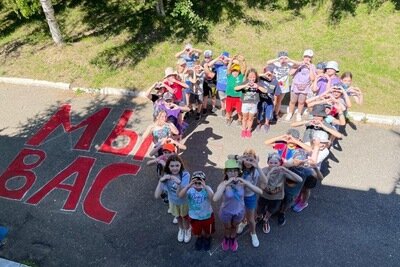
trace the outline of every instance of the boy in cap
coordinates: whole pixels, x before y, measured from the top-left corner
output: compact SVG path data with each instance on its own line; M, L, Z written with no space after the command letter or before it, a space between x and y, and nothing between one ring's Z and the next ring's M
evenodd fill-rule
M177 74L172 67L167 67L165 70L165 75L163 80L163 84L166 89L170 92L174 94L174 101L179 105L183 100L183 89L188 88L190 87L186 84L187 83L182 82L177 79Z
M269 130L270 124L274 119L275 113L274 103L277 98L282 94L281 87L280 87L277 79L275 78L274 73L275 68L273 65L269 65L264 68L264 74L260 75L258 84L266 90L266 92L260 92L259 94L260 100L257 105L257 121L258 125L256 129L259 131L263 125L263 127L266 134ZM264 120L264 123L261 122Z
M210 250L211 244L211 234L215 232L215 222L213 210L211 205L211 201L214 195L214 193L210 186L206 185L206 176L204 172L200 171L195 171L192 175L191 182L179 191L179 197L187 197L188 201L190 222L192 230L192 233L197 239L195 243L195 249L200 251L203 247L206 251Z
M211 71L212 75L210 75L210 73L205 72L204 78L203 89L203 114L206 114L207 112L208 98L211 98L212 109L211 112L214 113L217 111L216 104L216 96L217 92L216 87L216 82L215 69L211 67ZM213 54L211 50L205 50L204 53L204 60L201 64L201 65L205 70L205 65L212 61L212 56Z
M226 111L226 89L227 83L228 65L230 61L229 52L223 52L220 56L212 60L207 64L204 65L205 71L207 76L211 79L216 77L216 87L221 107L221 114L225 119ZM211 71L214 66L215 72Z
M289 73L291 69L294 65L299 65L302 63L289 58L287 51L280 51L275 59L268 60L266 64L268 67L271 63L274 67L273 71L274 77L277 79L282 93L274 97L274 116L273 121L276 122L281 107L281 103L286 93L290 92L290 85L289 81L290 81L289 77L290 77Z

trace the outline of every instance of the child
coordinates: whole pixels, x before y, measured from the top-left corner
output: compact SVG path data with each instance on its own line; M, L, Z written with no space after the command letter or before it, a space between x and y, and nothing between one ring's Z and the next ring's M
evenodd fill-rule
M298 65L302 64L289 58L287 51L280 51L277 58L267 61L266 66L273 64L273 73L279 83L279 87L281 91L281 94L275 95L274 100L274 112L272 120L276 122L281 107L281 103L286 93L290 92L290 88L289 77L290 77L289 73L294 64Z
M270 122L273 122L275 117L275 122L277 117L278 112L275 111L275 116L274 114L274 98L280 104L281 99L280 98L282 92L277 80L274 76L274 66L269 65L264 68L264 74L260 75L260 79L259 83L260 87L265 88L266 92L260 91L260 101L258 102L257 109L258 113L257 116L257 120L258 124L256 130L257 131L261 130L262 125L266 134L268 133L270 126ZM265 119L264 123L261 122Z
M222 198L222 201L219 212L219 216L224 225L224 239L222 243L222 249L226 252L229 248L233 251L237 251L238 247L237 237L236 239L238 225L243 220L245 212L244 195L245 188L248 188L256 193L261 194L262 190L260 188L241 178L240 167L237 161L233 159L229 159L225 162L224 177L224 181L220 183L213 198L215 202Z
M212 108L211 112L214 113L217 111L216 104L216 85L215 68L211 68L210 73L208 73L205 71L203 87L204 94L203 99L203 114L207 114L207 110L208 98L211 98L211 102ZM201 65L205 70L207 64L213 60L212 57L212 52L211 50L207 50L205 51L204 52L204 60Z
M181 197L187 196L188 200L190 222L192 230L192 234L196 236L195 249L200 251L203 247L206 251L210 250L211 242L211 234L215 232L215 221L211 201L214 195L214 193L210 186L206 185L206 175L201 171L193 171L191 182L179 192L179 196Z
M154 194L155 198L159 198L164 189L168 192L168 200L169 198L171 212L173 216L177 217L179 229L177 237L178 241L181 242L189 243L191 239L191 232L188 219L188 205L186 197L182 198L178 196L180 189L188 185L190 178L190 174L185 170L182 159L177 155L173 155L168 158L164 171L164 175L160 179L157 186Z
M289 107L289 111L285 119L287 122L291 119L293 115L296 102L298 106L298 109L296 117L296 121L301 121L302 113L306 99L311 89L312 84L315 78L315 67L313 63L312 65L312 60L314 53L312 50L308 49L303 52L303 60L300 65L294 65L294 68L291 69L290 74L293 75Z
M257 105L259 101L259 92L267 93L266 89L258 85L258 75L255 69L251 68L248 72L246 76L246 81L241 85L235 87L235 91L241 91L242 95L241 97L242 107L241 107L243 119L241 137L244 138L251 138L252 136L251 130L253 123L254 118L257 113Z
M232 114L235 109L238 115L238 119L237 124L242 126L242 112L241 110L242 104L241 100L242 92L237 91L236 88L238 85L242 84L246 68L243 57L237 56L229 60L227 80L226 95L227 96L226 101L226 125L229 126L232 122ZM234 63L233 62L237 61L237 58L240 58L240 64Z
M255 209L256 209L257 197L256 193L246 187L244 198L246 218L239 224L237 232L238 234L242 233L245 226L249 223L250 230L250 234L252 242L253 247L259 247L259 242L258 238L256 234ZM252 185L257 186L260 176L265 180L266 178L263 173L258 163L259 160L254 150L252 149L248 149L244 151L242 156L238 157L239 161L242 163L243 179L250 182Z
M348 96L352 96L357 104L362 105L363 101L363 95L359 87L352 86L352 79L353 77L351 72L345 72L341 75L341 79L342 85L345 91L347 92Z
M192 82L192 86L189 99L189 109L192 110L192 105L195 104L196 106L196 120L199 120L201 116L201 113L203 105L203 97L204 93L203 89L204 77L205 74L203 68L200 64L196 64L194 67L193 71L190 72L192 77L190 79L191 84Z
M266 179L261 179L261 187L263 191L258 200L257 215L258 218L263 218L263 232L267 234L270 230L269 218L276 212L280 209L282 202L284 198L285 190L284 192L286 178L297 183L302 182L302 178L298 175L293 172L282 166L283 162L280 155L275 152L268 156L267 162L268 166L262 170L265 176L266 174Z

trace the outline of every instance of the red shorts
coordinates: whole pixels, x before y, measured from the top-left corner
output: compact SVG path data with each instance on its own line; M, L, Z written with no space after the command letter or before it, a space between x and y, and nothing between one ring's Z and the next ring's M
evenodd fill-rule
M192 228L192 234L196 236L200 236L204 230L205 235L206 234L211 234L215 232L215 223L214 214L212 213L210 218L204 220L200 220L190 219L190 223Z
M242 105L241 99L238 97L233 97L227 96L226 101L226 112L230 113L233 112L234 108L237 112L237 113L241 113L241 109Z

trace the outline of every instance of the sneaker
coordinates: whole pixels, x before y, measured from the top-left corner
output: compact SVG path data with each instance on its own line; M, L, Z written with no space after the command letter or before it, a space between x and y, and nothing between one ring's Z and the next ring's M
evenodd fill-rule
M238 226L237 230L237 234L241 234L246 226L247 226L247 223L241 222Z
M203 247L205 251L206 251L210 250L211 246L211 237L207 238L204 238L203 241Z
M189 243L191 239L191 228L190 228L186 230L184 230L184 241L185 243Z
M247 136L247 132L244 130L242 130L241 133L241 137L244 138Z
M195 118L196 120L200 120L201 116L201 114L200 113L196 113L196 117Z
M230 244L230 239L225 237L224 238L222 244L221 243L223 251L225 251L229 250Z
M257 125L255 130L257 131L255 132L260 132L262 126L263 125L259 124Z
M231 239L230 248L233 252L237 251L238 247L238 242L236 238L232 238L234 239Z
M225 122L226 126L230 126L232 122L232 119L228 119L228 117Z
M293 206L293 211L297 212L297 213L302 211L303 210L308 207L308 202L304 203L303 202L299 202L294 208Z
M174 224L178 224L178 220L177 217L174 217L173 221L171 222Z
M268 221L266 221L265 223L264 221L263 228L263 232L266 234L270 232L270 226Z
M290 121L293 115L292 113L287 113L286 118L285 116L285 121Z
M270 129L270 125L265 125L267 124L263 125L264 132L267 133L268 133Z
M252 134L251 130L247 130L246 133L247 131L246 136L247 138L251 138L252 136Z
M170 214L172 213L170 208L168 208L167 213Z
M207 109L202 109L202 113L203 115L207 114Z
M202 237L200 237L196 239L195 246L195 250L201 250L203 248L203 244L205 240L204 241Z
M251 239L253 247L259 247L259 242L258 238L256 234L249 234L251 235Z
M237 122L237 126L242 126L242 121L241 120L237 120L236 124Z
M179 229L178 233L177 238L179 242L183 242L184 238L184 230L180 228Z
M270 119L270 124L276 124L278 120L278 116L275 112L273 115L273 118Z
M278 225L281 226L285 225L286 221L285 214L283 213L279 213L278 216Z
M221 116L224 117L225 117L226 113L226 110L221 110Z
M301 114L297 113L296 116L296 121L301 121L302 119L302 118Z
M212 113L216 113L218 109L215 107L213 107L211 111Z

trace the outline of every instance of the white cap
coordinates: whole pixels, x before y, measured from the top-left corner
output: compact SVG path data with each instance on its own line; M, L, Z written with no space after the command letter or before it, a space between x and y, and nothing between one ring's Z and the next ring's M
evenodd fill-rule
M192 49L193 48L191 44L189 43L185 45L185 50Z
M303 57L306 56L313 57L314 53L311 49L308 49L304 51L303 56Z
M338 72L339 72L339 66L337 62L335 61L328 61L326 65L325 69L333 69Z

